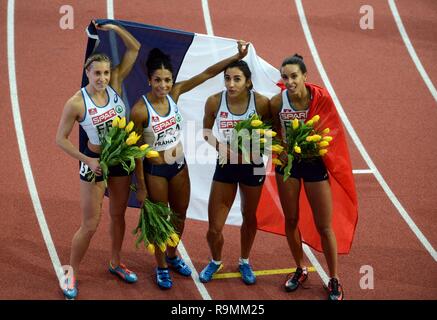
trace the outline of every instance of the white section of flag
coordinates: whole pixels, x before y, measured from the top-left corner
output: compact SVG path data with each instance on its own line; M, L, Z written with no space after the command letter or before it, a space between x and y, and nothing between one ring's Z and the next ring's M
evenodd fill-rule
M223 72L180 97L178 103L184 118L183 137L183 142L186 158L188 163L191 181L191 198L187 214L189 218L208 221L208 201L211 184L215 168L216 151L205 143L202 136L204 105L209 96L225 89ZM209 36L200 34L196 34L180 68L176 82L186 80L203 71L213 64L232 55L237 53L237 40ZM248 64L251 71L254 90L270 98L281 91L276 85L280 77L279 71L261 58L257 56L255 48L250 44L248 55L244 59ZM226 223L228 224L241 225L240 199L237 195Z

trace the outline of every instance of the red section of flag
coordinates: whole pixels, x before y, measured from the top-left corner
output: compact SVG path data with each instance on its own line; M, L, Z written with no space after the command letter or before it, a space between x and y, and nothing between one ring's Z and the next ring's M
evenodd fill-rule
M310 106L308 120L317 114L320 116L319 129L331 128L329 135L333 137L327 155L323 159L329 173L329 182L331 187L333 202L333 215L332 224L336 237L339 254L348 254L352 244L358 218L358 204L351 163L344 130L333 102L327 90L315 85L307 83L307 87L311 90L313 99ZM257 225L258 229L279 234L285 235L284 219L277 192L275 177L269 176L263 189L260 203L257 212ZM321 240L314 223L311 210L303 188L301 188L300 199L300 207L299 228L303 241L316 250L322 252Z

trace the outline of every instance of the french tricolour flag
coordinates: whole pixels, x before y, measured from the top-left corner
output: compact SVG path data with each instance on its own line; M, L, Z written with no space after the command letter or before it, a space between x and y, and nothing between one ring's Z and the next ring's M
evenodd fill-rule
M123 84L123 98L128 109L144 94L150 90L144 66L149 52L154 48L158 48L171 57L173 67L175 82L186 80L201 72L213 64L236 53L237 49L236 40L210 36L120 20L97 20L98 24L112 23L122 25L141 43L141 49L135 65ZM225 90L223 72L190 91L181 95L177 104L184 119L183 136L182 140L191 178L191 197L187 217L206 221L208 217L208 199L216 161L216 151L203 140L202 134L204 106L209 95ZM334 215L334 227L339 245L339 253L347 253L350 248L356 224L356 197L347 149L345 146L338 156L348 160L345 168L334 168L336 172L346 172L346 183L329 178L333 185ZM284 220L275 184L275 179L272 174L266 179L260 204L257 213L259 229L281 234L284 234ZM280 77L279 71L257 55L254 45L250 45L248 54L244 59L248 64L252 72L252 79L254 90L270 98L281 91L277 84ZM125 51L124 43L112 32L98 31L91 22L87 31L89 37L85 60L92 52L102 52L111 57L114 65L118 64ZM306 199L303 199L301 215L309 216L308 224L299 225L303 240L317 250L321 250L320 239L310 216L312 215ZM237 225L241 224L240 200L237 196L226 223ZM80 128L80 149L85 146L87 139L85 132ZM331 123L342 130L340 121L334 109L330 114L336 121ZM133 207L139 207L133 193L128 204ZM345 237L339 236L345 229L350 230ZM84 73L81 86L88 84ZM332 163L339 163L333 159Z
M120 20L97 20L98 24L112 23L121 25L129 31L141 44L140 52L134 67L124 82L123 89L123 98L127 106L133 106L138 99L149 91L147 75L144 67L149 51L156 47L170 55L173 67L175 82L186 80L201 72L213 64L238 52L236 40L210 36ZM178 107L184 117L184 124L182 141L189 168L191 183L191 196L188 217L196 219L207 220L207 212L209 192L215 167L216 151L204 142L202 135L202 125L205 102L209 96L225 89L223 72L194 89L180 96L178 103ZM257 56L252 43L248 54L244 59L250 66L255 91L270 97L281 91L276 83L280 77L278 70ZM86 58L94 52L103 52L110 56L114 64L118 64L125 50L123 42L114 33L96 30L91 23L87 30L89 37ZM240 202L237 196L227 222L233 224L241 224ZM86 143L86 135L81 131L81 144ZM137 203L132 195L129 204L136 207ZM86 77L84 77L82 86L86 85Z

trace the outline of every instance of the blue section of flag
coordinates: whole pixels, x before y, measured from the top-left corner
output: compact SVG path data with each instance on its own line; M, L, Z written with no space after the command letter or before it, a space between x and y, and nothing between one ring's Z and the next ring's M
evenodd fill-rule
M123 83L123 98L127 106L133 106L143 95L150 91L145 64L149 53L154 48L158 48L166 54L170 56L173 68L173 79L177 79L176 78L186 54L194 38L194 33L160 27L121 20L100 19L95 22L102 25L108 23L120 25L130 32L141 44L141 48L135 64L130 73L125 79ZM99 39L98 44L96 39L88 38L85 60L93 53L104 53L110 57L112 61L118 64L120 62L115 60L122 59L126 49L122 40L116 35L116 43L112 42L109 32L97 30L91 22L87 30L91 34L97 34ZM80 151L83 151L88 140L87 136L84 130L80 127ZM128 205L138 207L138 204L132 194ZM88 81L84 70L82 80L82 87L87 85ZM129 115L130 111L129 107L126 114Z

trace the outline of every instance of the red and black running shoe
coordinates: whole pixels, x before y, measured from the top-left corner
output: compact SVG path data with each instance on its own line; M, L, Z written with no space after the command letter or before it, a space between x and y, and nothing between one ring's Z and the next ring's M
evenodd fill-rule
M328 284L328 300L343 300L344 296L343 288L342 287L340 283L339 285L338 279L334 278L331 278Z
M285 283L284 287L287 292L291 292L296 290L303 282L307 280L308 276L308 272L306 267L302 268L298 267L294 273L289 277Z

